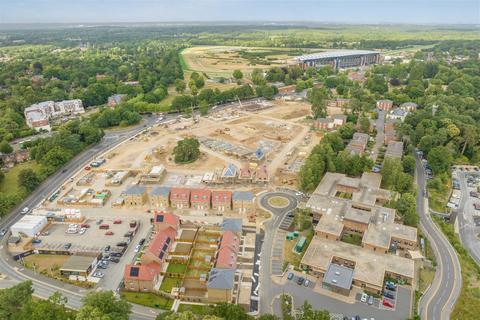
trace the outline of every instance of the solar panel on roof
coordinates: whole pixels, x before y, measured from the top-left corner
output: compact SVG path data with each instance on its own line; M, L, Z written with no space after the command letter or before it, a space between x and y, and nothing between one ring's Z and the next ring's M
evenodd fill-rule
M131 267L130 272L130 276L135 277L137 277L139 274L139 268L137 267Z
M167 238L165 241L166 244L168 245L170 243L171 239L172 238L168 237Z
M163 249L162 247L162 251L166 251L168 248L168 244L164 244Z
M165 252L163 251L159 254L159 258L162 259L163 259L163 258L165 254Z
M157 215L156 220L156 222L163 222L164 220L164 216L162 215Z

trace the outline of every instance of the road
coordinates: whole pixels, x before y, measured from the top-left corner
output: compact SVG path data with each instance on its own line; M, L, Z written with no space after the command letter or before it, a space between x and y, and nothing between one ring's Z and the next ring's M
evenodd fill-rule
M287 281L283 286L272 281L271 275L273 274L272 266L275 253L275 236L285 215L293 210L297 207L298 200L294 192L278 192L273 192L265 193L259 196L259 201L261 206L272 213L272 219L264 224L265 236L261 252L260 285L260 314L270 313L274 312L278 316L282 316L278 309L278 301L277 297L284 293L291 295L294 301L294 306L299 307L304 301L308 301L315 309L325 309L331 312L340 314L351 317L359 315L363 318L368 318L398 320L404 320L409 317L411 301L411 289L399 287L398 294L399 294L396 305L396 310L389 310L381 308L376 308L360 302L348 303L317 292L312 289L297 285L294 281ZM289 199L289 204L284 208L277 208L269 205L268 198L279 196Z
M473 259L480 265L480 241L477 237L477 235L480 231L480 227L475 224L473 217L475 210L473 204L480 201L478 198L474 198L469 195L470 191L476 190L473 188L469 188L467 182L466 173L462 171L457 171L457 175L459 179L462 193L461 200L457 212L460 238L462 243L468 250Z
M8 228L13 224L21 217L20 209L24 207L34 208L57 189L69 178L88 164L95 158L150 127L154 126L158 121L159 116L143 116L143 122L137 126L123 130L108 131L103 138L101 142L83 151L75 157L61 169L47 179L21 204L14 208L10 214L0 221L0 228ZM0 241L0 273L9 277L7 280L0 280L0 287L6 287L5 284L9 285L19 282L29 280L33 281L34 294L41 298L47 298L55 292L59 292L68 299L67 306L74 309L81 308L81 299L88 291L35 273L31 270L23 268L20 264L14 261L6 250L6 244L7 236ZM135 320L154 319L160 310L157 310L133 304L132 313L130 319ZM234 102L216 106L214 111L219 111L227 108L236 107L241 107L241 103ZM161 123L177 118L179 114L173 113L165 116ZM262 101L265 99L251 99L251 101Z
M380 149L384 144L384 135L385 115L385 111L383 110L378 109L377 111L378 117L375 123L375 127L377 132L375 140L375 144L372 151L371 158L375 163L376 160Z
M433 221L429 213L428 206L428 199L423 196L426 185L426 181L424 169L419 157L415 152L416 164L416 179L418 187L417 206L417 211L420 217L420 227L422 231L426 236L434 252L437 262L437 269L432 283L419 302L419 313L422 319L431 319L438 320L449 319L452 310L459 296L462 282L460 263L454 249L442 232Z

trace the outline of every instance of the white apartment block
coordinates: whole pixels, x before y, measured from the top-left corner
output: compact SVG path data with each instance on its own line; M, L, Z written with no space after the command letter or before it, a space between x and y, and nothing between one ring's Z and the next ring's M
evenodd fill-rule
M51 130L49 120L65 116L71 116L84 113L85 111L81 99L75 99L73 100L66 100L58 102L51 101L47 101L34 104L24 110L24 114L26 119L26 122L29 127L33 128L38 131L42 129L50 131Z

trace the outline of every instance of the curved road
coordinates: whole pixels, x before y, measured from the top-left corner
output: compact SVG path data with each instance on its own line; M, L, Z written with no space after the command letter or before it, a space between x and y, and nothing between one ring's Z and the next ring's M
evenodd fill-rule
M415 153L416 163L416 178L419 191L417 197L417 211L420 217L420 227L426 236L434 252L438 264L434 279L431 285L422 297L419 303L419 312L422 319L430 320L449 319L452 310L460 294L462 282L460 263L454 249L442 232L433 221L429 213L428 206L428 198L423 197L426 186L425 172L420 159Z

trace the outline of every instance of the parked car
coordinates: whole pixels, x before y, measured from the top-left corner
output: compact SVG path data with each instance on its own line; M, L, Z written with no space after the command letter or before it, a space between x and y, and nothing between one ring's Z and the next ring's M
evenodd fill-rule
M394 308L394 304L390 301L387 299L383 299L383 300L382 304L387 307L392 308Z
M123 242L118 242L116 245L116 246L121 247L126 247L128 245L127 242L121 241Z
M112 251L111 256L116 257L121 257L122 255L122 253L120 252L113 252Z
M32 242L32 244L38 244L42 242L41 239L33 239Z
M110 236L114 235L114 232L112 231L107 231L105 234L105 235Z
M115 263L119 263L120 259L115 257L111 257L110 260L110 261Z
M307 278L304 283L304 286L307 287L310 285L310 282Z
M385 291L383 294L384 296L390 299L395 299L395 297L391 292Z
M79 234L84 234L85 233L87 229L85 228L81 228L79 232Z
M289 272L287 278L288 280L292 280L294 278L294 274L291 272Z
M21 210L21 214L25 215L26 214L30 211L29 207L25 207Z
M72 245L71 243L67 243L64 245L64 249L68 250Z
M362 293L360 301L364 303L366 303L368 299L368 295L364 293Z
M0 236L2 236L2 237L6 235L7 231L7 229L3 228L5 229L1 229L0 232Z
M90 225L86 223L83 223L79 226L82 228L90 228Z
M96 224L99 225L103 222L103 219L100 219L96 221Z
M147 239L143 238L139 241L139 245L143 245L145 242L146 240Z
M99 229L109 229L109 224L101 224L99 227Z
M374 301L374 297L373 296L369 296L368 301L368 305L373 305Z
M93 275L93 277L99 278L103 278L104 277L104 273L100 272L101 271L96 271Z
M134 250L135 253L138 253L140 250L141 246L139 245L137 245Z
M114 220L113 224L121 224L122 222L122 220L121 219L117 219L115 220Z
M108 245L106 247L105 245L104 251L106 252L110 251L111 247L112 246Z
M87 171L91 170L91 167L90 166L86 166L84 169Z
M297 279L297 284L300 285L302 285L304 283L305 279L306 278L300 277Z
M479 194L477 192L473 191L471 191L470 194L471 197L479 198Z
M107 269L107 265L99 263L97 266L97 268L103 269Z

